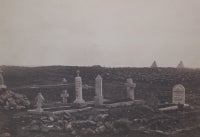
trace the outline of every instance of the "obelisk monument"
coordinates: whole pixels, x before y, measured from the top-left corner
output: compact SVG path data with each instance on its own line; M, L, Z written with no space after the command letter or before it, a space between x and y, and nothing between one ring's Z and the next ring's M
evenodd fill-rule
M3 72L0 67L0 91L2 89L6 89L7 88L5 84L4 83Z
M95 80L95 101L94 99L95 103L95 106L99 106L103 105L103 101L102 86L102 77L99 75L98 75Z
M82 93L82 79L79 75L80 71L77 71L77 77L75 77L75 92L76 98L74 102L76 104L82 104L86 102L83 100Z

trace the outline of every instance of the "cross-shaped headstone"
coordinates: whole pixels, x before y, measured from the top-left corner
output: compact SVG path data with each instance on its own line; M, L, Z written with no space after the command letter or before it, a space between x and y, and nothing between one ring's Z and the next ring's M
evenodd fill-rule
M67 91L68 90L64 90L62 94L61 93L62 102L63 104L67 104L67 99L69 96L69 95Z

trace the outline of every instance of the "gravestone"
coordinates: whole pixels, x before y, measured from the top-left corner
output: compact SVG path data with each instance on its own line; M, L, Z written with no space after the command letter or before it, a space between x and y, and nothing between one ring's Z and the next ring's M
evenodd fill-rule
M36 107L37 107L35 111L37 112L41 112L39 113L43 112L43 111L42 107L45 100L42 94L43 93L38 93L38 96L37 94L35 101L36 99Z
M133 83L133 82L132 78L128 78L127 80L127 84L126 82L125 84L127 88L127 98L133 100L134 100L134 88L136 87L136 83Z
M183 85L179 84L178 84L174 86L172 90L172 103L177 104L185 104L185 89Z
M62 102L63 104L67 104L67 99L69 96L69 95L67 91L68 90L64 90L62 94L61 93Z
M76 104L81 104L85 103L85 102L82 97L82 79L79 75L80 71L77 71L77 77L75 77L75 92L76 98L74 102Z
M2 89L6 89L7 88L5 84L4 83L3 72L0 67L0 91Z
M103 101L102 86L102 77L99 75L98 75L95 80L95 99L94 97L95 101L95 106L99 106L103 105Z

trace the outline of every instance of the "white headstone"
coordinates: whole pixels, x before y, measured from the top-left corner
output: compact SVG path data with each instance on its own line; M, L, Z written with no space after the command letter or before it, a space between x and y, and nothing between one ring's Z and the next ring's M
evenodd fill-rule
M128 78L127 81L127 83L125 84L127 88L127 98L132 100L136 99L134 97L134 88L136 87L136 83L133 83L133 82L132 78Z
M178 84L174 86L172 90L172 103L177 104L185 104L185 89L183 85L179 84Z
M3 72L0 67L0 89L6 89L6 85L4 83Z
M103 101L102 86L102 77L99 75L98 75L95 80L95 106L99 106L103 105Z
M75 86L76 98L74 102L74 103L79 104L85 103L84 99L83 101L82 92L82 80L80 76L79 75L80 71L77 71L77 77L75 77Z
M37 97L36 98L36 108L37 106L36 111L39 112L43 112L43 111L42 107L45 100L42 94L43 93L38 93Z

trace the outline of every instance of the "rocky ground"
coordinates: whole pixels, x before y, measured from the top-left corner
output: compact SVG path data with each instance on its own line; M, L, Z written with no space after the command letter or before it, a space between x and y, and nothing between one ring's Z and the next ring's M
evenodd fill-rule
M175 111L168 113L162 113L152 109L148 106L144 105L131 105L133 106L128 106L109 108L97 108L85 109L85 111L73 112L72 113L66 112L56 114L50 113L34 114L26 112L27 111L22 112L18 110L13 110L13 112L7 111L2 112L1 114L9 113L6 117L10 117L9 121L4 121L4 125L1 125L1 136L4 137L8 135L15 137L56 137L78 137L100 137L104 136L111 137L178 137L186 135L190 135L190 137L197 137L197 135L192 132L199 133L200 125L200 111L188 110L183 112ZM2 120L5 120L2 116Z
M199 137L200 131L200 114L199 110L200 102L200 70L188 69L178 70L174 68L160 68L156 69L144 68L114 68L92 67L66 67L62 66L42 67L29 68L27 67L12 67L4 66L3 68L6 85L10 88L7 91L2 93L0 97L0 104L1 108L0 113L0 137L57 137L127 137ZM26 109L30 107L33 108L34 99L38 92L42 92L47 101L45 106L51 107L55 105L57 101L61 100L60 95L63 89L67 89L70 95L69 102L74 101L74 79L77 68L81 71L84 87L83 92L83 96L85 100L89 101L93 100L94 94L94 80L97 74L101 74L103 78L103 92L105 98L110 99L116 102L124 100L126 88L124 84L127 78L131 77L137 84L135 95L137 99L144 99L147 103L143 105L138 105L109 108L93 108L89 110L77 113L63 113L57 114L47 113L40 115L27 113ZM177 111L166 113L157 112L157 104L162 102L162 98L166 98L165 102L170 102L172 86L178 83L183 84L186 89L186 102L192 106L190 110L178 112ZM68 80L69 86L36 88L29 88L35 85L52 84L52 85L60 83L63 77L64 77ZM166 93L165 97L162 93Z
M30 107L30 102L29 100L25 95L13 92L10 90L4 89L0 91L0 108L3 109L7 110L18 109L16 110L24 109Z

